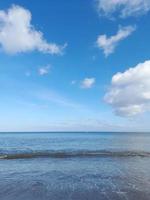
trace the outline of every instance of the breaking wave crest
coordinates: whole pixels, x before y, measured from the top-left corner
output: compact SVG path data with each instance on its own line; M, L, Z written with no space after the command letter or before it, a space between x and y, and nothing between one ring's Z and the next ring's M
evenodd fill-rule
M150 157L150 152L128 151L106 151L101 150L97 151L36 151L32 152L14 153L0 154L0 159L21 159L38 158L65 158L82 157L138 157Z

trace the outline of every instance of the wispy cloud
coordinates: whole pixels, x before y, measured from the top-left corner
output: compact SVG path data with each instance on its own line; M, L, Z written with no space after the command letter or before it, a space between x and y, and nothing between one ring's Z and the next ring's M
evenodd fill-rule
M148 0L96 0L97 2L97 7L99 14L108 17L110 17L119 15L119 17L124 18L131 16L137 16L145 14L149 11L150 11L150 1Z
M12 7L7 10L9 11L1 10L0 11L0 44L2 48L5 52L10 54L14 54L22 52L32 51L36 50L43 53L54 54L61 54L63 50L66 46L66 44L61 46L56 44L57 43L49 43L44 39L43 34L42 32L36 30L34 26L31 24L31 20L32 16L30 11L20 6L14 5Z
M104 34L105 35L99 35L96 42L97 46L101 49L102 49L106 57L114 52L114 51L116 47L119 43L121 41L131 35L136 29L136 27L134 26L128 26L124 27L120 27L118 31L115 35L108 37Z
M127 123L122 124L110 123L110 122L98 119L90 119L84 118L86 119L81 118L77 120L66 119L68 120L60 120L54 121L50 120L49 123L40 122L39 124L35 124L29 125L24 127L24 123L21 127L23 127L23 131L84 131L86 132L93 131L134 131L145 130L145 128L139 126L139 123L138 125L134 123L127 124ZM13 131L11 130L13 129L9 130L6 125L4 130L3 128L3 124L2 123L1 129L6 131ZM16 130L21 131L20 129L18 130L18 129ZM128 126L128 130L127 128Z
M31 92L31 95L36 98L40 100L41 100L47 104L49 103L53 103L57 105L59 105L65 107L76 109L82 109L86 108L84 106L74 102L71 100L59 94L58 92L46 89L42 88L44 89L41 88L41 89Z
M71 83L71 85L75 85L77 81L76 80L72 80Z

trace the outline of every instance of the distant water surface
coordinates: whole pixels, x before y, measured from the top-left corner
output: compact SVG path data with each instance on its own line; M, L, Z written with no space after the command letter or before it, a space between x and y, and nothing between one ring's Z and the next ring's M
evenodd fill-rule
M144 133L86 133L80 132L82 133L0 133L0 199L5 200L79 200L128 200L150 200L150 133Z

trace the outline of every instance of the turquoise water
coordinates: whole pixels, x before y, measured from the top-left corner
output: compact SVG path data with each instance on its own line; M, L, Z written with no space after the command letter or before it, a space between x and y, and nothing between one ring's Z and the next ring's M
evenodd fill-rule
M89 199L90 200L109 199L114 200L131 199L149 200L150 192L150 174L149 170L150 164L150 134L146 133L0 133L0 199L5 200L59 200L70 200L74 199L79 200Z

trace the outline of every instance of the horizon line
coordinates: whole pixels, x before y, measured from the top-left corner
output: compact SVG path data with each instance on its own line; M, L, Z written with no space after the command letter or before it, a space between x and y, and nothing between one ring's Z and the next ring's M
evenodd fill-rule
M0 135L2 133L150 133L150 131L0 131Z

